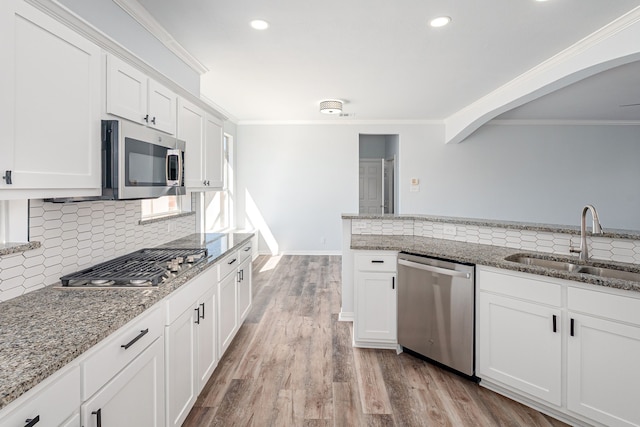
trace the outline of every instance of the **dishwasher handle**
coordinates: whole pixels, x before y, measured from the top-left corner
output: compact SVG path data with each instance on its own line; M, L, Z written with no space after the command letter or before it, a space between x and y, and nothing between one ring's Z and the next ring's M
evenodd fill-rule
M468 279L471 277L469 273L462 272L439 267L432 266L424 264L408 261L403 259L399 259L398 264L422 270L455 277L462 277Z

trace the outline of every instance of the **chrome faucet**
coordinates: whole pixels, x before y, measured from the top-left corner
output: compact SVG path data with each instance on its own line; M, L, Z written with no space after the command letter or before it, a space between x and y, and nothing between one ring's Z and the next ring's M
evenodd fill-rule
M581 222L581 228L580 232L581 236L581 240L579 249L573 248L575 247L570 247L570 252L575 252L579 253L579 260L583 261L587 261L589 258L588 248L586 234L586 217L587 211L591 211L592 217L592 234L602 234L603 232L596 209L593 205L587 205L582 209Z

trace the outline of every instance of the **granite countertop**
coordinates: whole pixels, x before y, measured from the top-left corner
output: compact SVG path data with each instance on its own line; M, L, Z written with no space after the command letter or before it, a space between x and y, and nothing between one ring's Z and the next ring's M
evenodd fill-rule
M23 295L0 304L0 409L66 365L184 284L199 273L212 266L230 251L238 249L254 236L250 233L220 234L209 233L192 235L158 246L168 248L208 248L207 261L195 266L176 278L164 282L155 288L125 289L61 289L51 286Z
M464 263L485 265L505 269L530 273L607 287L640 292L640 282L617 279L602 278L592 275L558 270L506 261L505 257L517 254L528 254L554 260L565 260L567 257L504 247L416 236L358 235L352 235L350 248L356 250L381 250L402 251L422 255L442 258ZM592 260L588 264L598 267L615 266L621 269L640 273L640 265L624 263ZM580 264L576 257L571 260L576 264Z
M382 214L350 214L346 213L342 215L342 219L372 219L383 220L387 219L392 220L413 220L426 221L484 227L498 227L517 230L523 230L580 235L580 226L575 226L508 221L479 219L458 217L453 217L426 215ZM610 229L604 226L602 234L598 234L599 237L603 237L629 239L640 239L640 230L630 230ZM592 235L591 231L586 234Z

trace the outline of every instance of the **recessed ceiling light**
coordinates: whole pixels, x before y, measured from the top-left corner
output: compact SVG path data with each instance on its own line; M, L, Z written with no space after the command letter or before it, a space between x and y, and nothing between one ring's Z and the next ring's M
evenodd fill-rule
M441 27L445 26L451 22L451 18L447 16L442 16L431 20L429 24L433 27Z
M263 20L252 20L250 23L251 27L257 30L264 30L268 28L269 27L269 23Z

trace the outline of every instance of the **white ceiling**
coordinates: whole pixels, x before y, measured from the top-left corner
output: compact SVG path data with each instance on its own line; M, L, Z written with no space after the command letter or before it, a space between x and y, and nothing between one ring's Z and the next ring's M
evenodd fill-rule
M336 98L345 100L344 112L359 120L439 120L447 117L640 5L640 0L550 0L543 2L532 0L378 0L324 1L282 0L273 3L262 0L191 0L187 2L172 0L139 0L140 4L185 48L210 70L202 79L202 93L238 120L321 120L329 118L319 113L318 104L321 99ZM582 98L577 104L561 104L568 117L576 118L583 109L591 115L599 114ZM540 104L529 111L525 105L506 118L520 118L528 112L543 117L550 106ZM428 26L428 20L440 15L452 16L453 21L448 27L435 29ZM266 20L272 25L267 31L255 31L249 25L249 21L258 18ZM622 90L619 98L608 100L616 105L640 101ZM625 79L637 82L638 72L624 73ZM638 119L635 108L631 107L624 112ZM584 97L585 90L574 92L567 88L567 93Z

